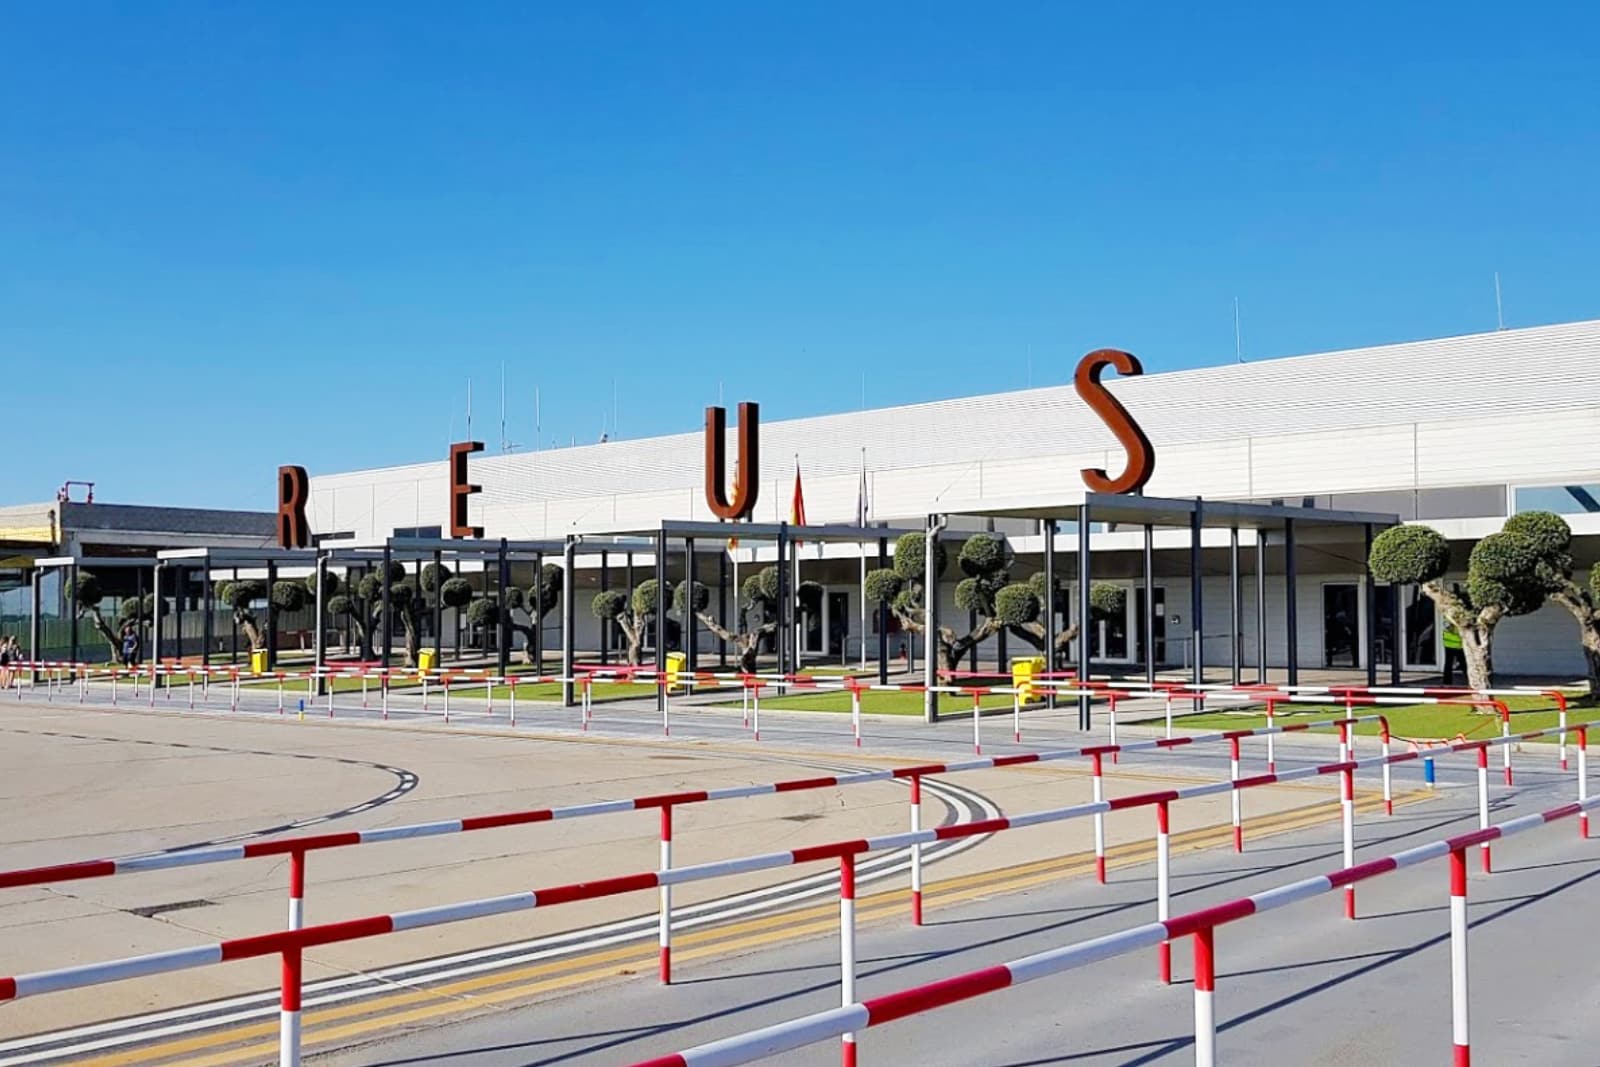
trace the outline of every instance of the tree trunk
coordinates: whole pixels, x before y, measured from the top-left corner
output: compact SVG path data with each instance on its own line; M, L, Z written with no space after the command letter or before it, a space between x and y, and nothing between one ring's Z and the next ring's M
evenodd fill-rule
M258 650L265 647L265 640L264 635L253 612L245 610L234 610L234 620L236 624L246 635L251 650Z
M1054 671L1070 665L1070 650L1079 633L1080 627L1076 623L1057 633L1056 644L1049 670ZM1046 634L1042 623L1032 622L1020 627L1009 627L1010 631L1030 645L1037 651L1043 651Z
M93 627L107 643L111 654L111 662L115 663L120 660L121 651L119 635L112 629L97 605L79 607L79 618L87 616L90 620Z
M1461 636L1469 688L1477 690L1491 687L1493 677L1492 654L1492 627L1473 626L1457 628Z
M418 652L420 645L417 621L413 613L408 611L402 611L400 617L402 623L404 666L411 669L415 669L418 663Z
M635 667L640 666L643 630L642 621L630 613L625 613L617 618L617 622L623 633L626 640L626 651L628 664Z
M1552 594L1551 598L1572 614L1580 629L1580 638L1586 661L1586 673L1591 696L1600 696L1600 611L1596 611L1592 599L1574 583L1568 581L1565 588Z

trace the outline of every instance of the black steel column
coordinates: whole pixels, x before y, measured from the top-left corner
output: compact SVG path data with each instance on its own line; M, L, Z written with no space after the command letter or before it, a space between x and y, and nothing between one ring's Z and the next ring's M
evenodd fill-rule
M73 677L76 681L76 672L80 654L79 650L77 597L80 572L79 566L75 562L70 565L71 594L67 599L67 612L71 621L70 634L69 659L73 666Z
M1143 528L1144 538L1143 548L1144 594L1145 607L1143 632L1146 681L1148 686L1154 687L1156 672L1155 633L1154 561L1153 525L1145 524Z
M1056 669L1056 657L1055 652L1057 635L1056 614L1056 585L1054 555L1054 546L1056 530L1055 519L1046 519L1041 521L1041 532L1044 540L1043 549L1044 587L1043 605L1045 633L1044 648L1045 669L1047 676L1053 675ZM1052 709L1056 706L1055 685L1045 685L1046 706ZM1048 682L1055 680L1047 677Z
M382 629L383 627L381 651L383 669L387 669L391 662L393 629L391 612L392 602L391 592L392 558L392 548L386 539L382 557L382 569L380 577Z
M1190 526L1191 621L1192 631L1193 681L1197 685L1204 685L1203 614L1203 576L1202 535L1203 523L1200 502L1197 498L1191 515Z
M239 631L237 610L232 610L230 614L231 632L229 666L237 664L238 641ZM238 586L238 568L234 567L231 572L233 586Z
M1287 684L1291 686L1298 684L1298 642L1296 540L1294 520L1289 518L1285 523L1285 539L1286 607L1287 673Z
M793 592L789 589L788 540L788 523L781 523L777 543L777 615L776 638L777 668L780 675L790 674L788 652L792 639L791 626Z
M879 684L888 685L889 640L888 633L889 607L886 601L880 601L878 605L878 636ZM880 537L878 544L878 561L880 569L889 567L888 542L886 537Z
M1256 634L1258 669L1258 684L1268 684L1267 650L1267 598L1266 594L1267 544L1268 533L1259 527L1256 531Z
M698 669L697 640L697 619L693 602L695 575L695 546L693 538L685 537L685 602L681 630L683 637L686 668L691 672Z
M442 636L443 604L442 590L445 579L442 564L442 552L436 549L433 558L437 583L434 593L433 614L433 632L436 668L442 667L443 661L442 647L443 643Z
M1377 685L1377 602L1375 578L1370 568L1370 561L1374 532L1373 525L1369 523L1364 525L1364 578L1365 609L1363 615L1365 634L1366 680L1369 687Z
M940 575L936 564L939 535L942 525L940 516L931 513L926 519L924 548L925 560L923 573L924 595L924 658L923 667L925 691L925 722L938 722L940 713L940 695L937 690L940 665L938 636L941 610L939 583Z
M726 546L718 554L719 575L718 616L719 624L725 632L728 628L728 600L729 558ZM718 644L719 670L725 670L727 666L727 642L725 637L719 637Z
M1092 581L1091 520L1089 506L1086 500L1079 508L1078 521L1078 606L1079 628L1078 647L1079 729L1085 731L1092 729L1092 721L1090 697L1085 687L1092 680L1091 629L1093 625L1090 592Z
M577 582L576 551L578 536L568 535L563 553L562 640L562 653L561 670L563 707L573 706L575 694L576 638L576 586Z
M267 608L266 647L267 666L269 670L275 669L278 638L278 613L273 595L277 577L276 561L268 560L267 565Z
M541 551L535 554L534 579L532 589L531 638L530 657L534 665L536 674L542 674L544 654L542 611L544 557Z
M667 596L666 535L664 528L655 535L655 558L656 602L651 606L654 611L655 643L655 669L657 673L657 711L665 711L666 687L664 683L666 666L666 614L671 599Z
M1236 687L1242 683L1242 589L1240 571L1239 527L1233 525L1230 529L1230 634L1231 684Z
M214 610L213 585L210 573L209 561L207 557L202 564L202 639L203 645L201 658L203 667L209 667L214 635Z
M35 565L31 575L31 600L29 661L34 665L30 669L30 683L36 685L39 680L39 671L37 665L41 660L42 626L42 571Z
M975 643L969 650L969 670L975 674L978 669L978 649ZM975 609L968 609L968 632L971 633L977 629L977 614Z
M500 538L497 552L497 597L499 609L497 613L498 629L496 656L497 675L503 678L507 675L511 640L511 610L509 600L510 577L506 538ZM386 645L388 631L386 626Z
M1392 583L1393 607L1391 622L1391 643L1394 650L1391 656L1391 685L1398 686L1402 683L1402 659L1404 651L1401 643L1403 639L1402 614L1403 604L1403 586Z
M174 569L174 616L175 656L181 666L183 658L183 615L187 570L181 563L177 563Z
M605 620L597 620L599 625L599 642L600 664L605 665L609 664L610 639L610 624ZM609 553L602 549L600 556L599 589L601 593L609 591Z

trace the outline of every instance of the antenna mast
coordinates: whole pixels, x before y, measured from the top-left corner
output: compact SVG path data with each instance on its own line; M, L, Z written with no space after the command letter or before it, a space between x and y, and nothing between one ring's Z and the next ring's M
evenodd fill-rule
M1495 294L1497 314L1497 328L1502 331L1506 329L1504 321L1500 277L1497 270L1494 274Z
M1236 346L1236 362L1240 363L1244 362L1242 354L1242 336L1239 303L1237 296L1234 299L1235 336Z

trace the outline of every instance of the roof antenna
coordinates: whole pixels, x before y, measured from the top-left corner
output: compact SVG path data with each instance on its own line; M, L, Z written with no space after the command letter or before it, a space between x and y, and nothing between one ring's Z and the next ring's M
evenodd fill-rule
M468 376L467 383L466 429L466 437L469 442L472 438L472 433L471 424L472 420L471 409L472 394L471 383L471 378Z
M1234 309L1236 352L1236 362L1241 364L1244 362L1242 354L1242 337L1239 300L1237 296L1234 299Z
M1495 291L1497 314L1497 328L1502 331L1506 329L1503 314L1500 277L1497 270L1494 274Z

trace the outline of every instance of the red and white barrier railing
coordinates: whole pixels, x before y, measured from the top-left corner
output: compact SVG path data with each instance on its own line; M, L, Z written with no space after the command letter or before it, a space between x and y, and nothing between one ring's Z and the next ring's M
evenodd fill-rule
M1228 902L893 993L869 999L637 1063L632 1067L735 1067L850 1034L844 1062L856 1063L855 1033L1187 936L1194 938L1195 980L1194 984L1195 1060L1197 1067L1214 1067L1216 1060L1215 929L1396 871L1449 857L1452 1015L1452 1062L1459 1067L1470 1065L1470 1040L1466 849L1586 813L1600 803L1599 797L1516 818L1496 826L1432 842L1368 862L1293 882Z
M854 858L866 853L959 838L974 837L1138 807L1157 806L1161 827L1167 826L1166 811L1175 801L1337 773L1348 782L1357 769L1420 758L1416 751L1362 761L1346 761L1233 781L1222 781L911 832L835 842L684 867L648 871L439 906L287 930L184 949L0 978L0 1001L275 954L283 957L280 1005L280 1064L300 1063L302 955L305 949L424 927L707 880L832 859L841 863L841 901L841 920L854 924ZM1143 934L1138 943L1153 945L1201 928L1189 916L1139 928L1165 936L1150 938ZM1355 882L1393 868L1377 861L1357 867L1349 865L1316 892ZM1459 743L1446 751L1479 750L1553 732L1534 731L1527 734ZM850 971L843 983L853 990L854 932L845 935L841 961ZM1484 846L1520 821L1514 820L1498 828L1485 826L1469 838ZM1590 804L1580 780L1580 800L1559 810L1566 815L1588 811ZM663 968L670 959L670 921L663 923ZM1009 765L1038 761L1031 756L999 758ZM1198 961L1197 988L1208 973ZM1206 929L1249 912L1205 924ZM1169 906L1158 900L1158 915ZM1480 774L1480 789L1486 789L1486 778ZM663 859L670 861L670 849L663 849Z

